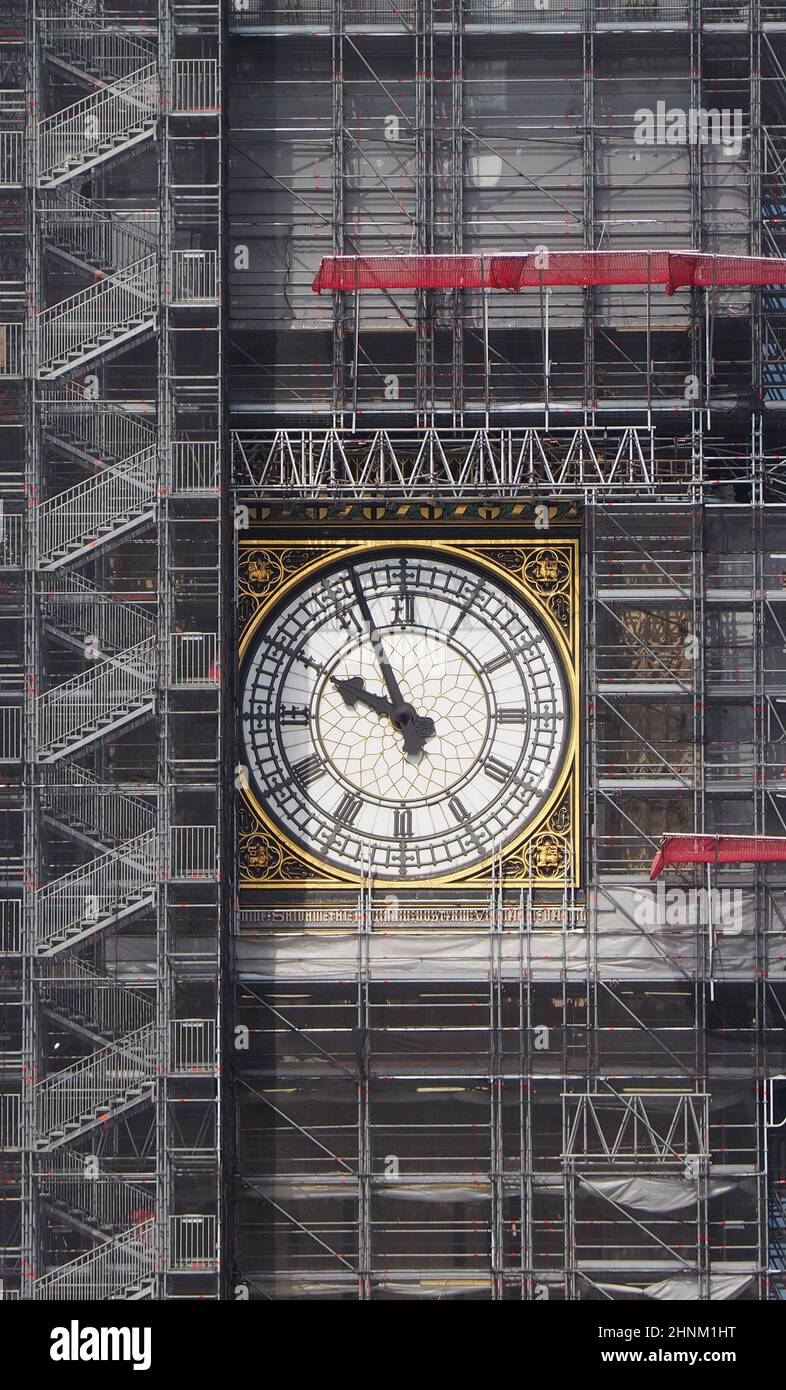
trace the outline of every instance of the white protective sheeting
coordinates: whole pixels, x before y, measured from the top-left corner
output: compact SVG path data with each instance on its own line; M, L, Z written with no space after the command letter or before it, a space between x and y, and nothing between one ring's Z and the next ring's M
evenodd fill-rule
M636 1211L652 1213L666 1213L679 1211L693 1206L699 1198L699 1185L696 1181L678 1176L642 1177L581 1179L580 1184L582 1189L601 1196L620 1206ZM712 1180L708 1184L709 1197L719 1196L734 1190L736 1182Z
M491 967L491 940L489 931L435 929L419 931L386 929L374 931L368 941L368 966L372 980L475 981L488 978ZM317 980L343 982L358 977L358 937L354 931L307 929L281 932L246 932L236 941L237 974L250 980ZM595 950L598 978L620 980L692 979L695 966L696 933L692 927L680 929L641 928L610 916L599 919ZM583 930L564 933L540 929L521 937L514 931L499 940L502 979L519 979L524 968L535 980L585 979L587 971L587 938ZM720 938L714 946L714 974L716 979L749 978L754 961L754 937L748 933ZM769 935L769 978L783 975L786 967L786 935Z
M597 1286L608 1293L617 1292L628 1296L661 1301L698 1301L703 1292L698 1279L691 1275L680 1275L671 1277L647 1286L642 1289L635 1286L606 1283L601 1283ZM753 1274L736 1275L713 1275L710 1279L710 1301L728 1301L738 1297L751 1285Z

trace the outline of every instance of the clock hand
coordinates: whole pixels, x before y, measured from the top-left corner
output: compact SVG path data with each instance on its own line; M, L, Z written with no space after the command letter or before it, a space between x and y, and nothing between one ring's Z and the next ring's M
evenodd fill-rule
M339 690L346 704L351 707L359 702L368 706L375 712L393 717L396 712L395 706L384 696L374 694L366 689L362 678L358 676L345 679L332 678L333 683Z
M390 699L396 708L404 708L406 703L398 685L386 654L380 633L376 627L356 569L351 565L350 574L352 586L362 615L367 626L372 647L385 685Z
M412 754L420 753L426 740L434 735L435 731L434 721L428 717L418 716L411 705L404 705L397 707L385 697L367 691L361 677L352 677L345 679L332 678L333 683L340 692L346 704L352 707L359 702L366 705L376 712L389 717L391 721L403 734L405 752Z

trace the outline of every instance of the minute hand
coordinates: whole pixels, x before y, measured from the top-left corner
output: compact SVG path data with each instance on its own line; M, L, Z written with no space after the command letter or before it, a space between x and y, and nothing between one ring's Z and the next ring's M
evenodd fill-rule
M379 631L376 627L358 575L354 566L350 566L350 578L360 611L368 628L369 636L382 677L393 707L390 719L402 732L405 753L418 756L422 751L426 741L436 733L434 723L428 716L418 717L413 706L405 701L389 663Z
M407 707L387 657L379 631L376 627L356 570L353 565L350 570L350 578L360 611L368 628L369 636L384 683L391 701L398 711Z

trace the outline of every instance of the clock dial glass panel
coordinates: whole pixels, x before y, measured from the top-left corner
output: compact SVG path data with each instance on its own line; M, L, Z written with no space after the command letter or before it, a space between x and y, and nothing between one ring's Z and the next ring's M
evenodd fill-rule
M442 554L412 550L363 552L319 572L264 619L246 661L242 712L244 741L252 788L269 818L310 857L341 872L416 882L469 869L487 860L529 825L553 790L564 765L572 718L568 690L556 647L536 614L489 572Z

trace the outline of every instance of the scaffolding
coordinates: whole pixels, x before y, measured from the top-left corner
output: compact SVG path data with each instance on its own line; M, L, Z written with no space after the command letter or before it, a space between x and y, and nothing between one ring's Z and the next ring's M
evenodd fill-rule
M0 1073L0 1145L3 1165L2 1296L14 1299L127 1298L783 1299L786 1294L786 926L784 864L760 859L677 864L649 880L663 837L786 836L785 300L778 285L690 284L669 297L642 285L533 285L514 295L421 286L316 296L311 288L323 257L502 256L538 251L783 258L786 139L786 25L777 0L190 0L8 0L0 19L2 585L0 931L5 1045ZM238 541L245 536L438 535L447 523L501 537L551 525L580 538L583 648L581 881L557 888L509 886L502 856L482 890L388 894L364 877L358 891L235 892L238 748L234 725ZM725 140L638 140L642 107L730 111ZM218 1065L222 1038L233 1076L227 1115Z
M781 6L761 0L554 0L553 4L235 0L228 15L229 382L233 493L256 535L412 534L417 528L536 526L545 511L581 534L584 671L582 884L562 891L510 890L500 867L488 894L398 893L365 882L359 894L241 895L235 941L235 1021L250 1041L233 1059L237 1094L233 1279L247 1298L558 1300L783 1298L785 1292L783 1082L786 1014L784 872L779 862L674 864L653 884L649 869L665 835L784 836L784 575L783 296L777 288L692 287L667 297L643 285L535 286L513 296L471 288L343 286L316 299L311 288L323 257L383 257L389 269L417 257L505 257L550 252L783 256L782 174L786 145L786 33ZM637 108L665 104L740 111L740 148L638 143Z
M5 1194L1 1296L26 1300L218 1297L222 1225L219 1068L220 961L225 904L222 686L225 543L218 474L223 423L221 14L219 3L124 4L122 0L14 0L3 7L0 159L4 214L13 232L3 279L3 613L2 753L7 812L3 834L2 932L4 1035L0 1128Z

